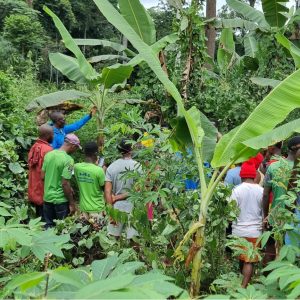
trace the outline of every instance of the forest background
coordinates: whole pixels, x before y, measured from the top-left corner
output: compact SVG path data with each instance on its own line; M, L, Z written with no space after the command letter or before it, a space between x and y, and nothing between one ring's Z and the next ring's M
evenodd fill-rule
M26 222L33 212L27 204L26 186L27 182L26 165L27 153L37 135L36 112L26 112L26 107L35 98L51 92L74 89L87 92L86 87L71 81L49 62L49 53L58 52L69 54L53 21L43 10L44 5L50 8L61 20L73 38L106 40L111 43L100 43L96 46L80 45L82 52L93 64L95 70L101 70L115 63L127 61L123 50L116 50L115 42L133 51L129 41L100 13L93 0L26 0L0 0L0 168L2 175L0 181L0 212L2 225L21 224L23 229L18 228L19 234L12 230L8 231L11 236L0 243L2 249L1 285L11 282L15 274L45 270L45 274L38 273L36 282L23 280L24 290L18 290L15 295L20 295L33 286L37 289L28 291L36 296L44 292L43 281L50 276L47 270L62 266L75 268L90 265L93 260L119 255L121 265L129 260L140 260L145 264L144 269L164 269L163 274L172 276L179 287L187 291L191 280L183 263L173 264L173 252L196 217L199 206L195 193L180 194L183 188L181 180L176 175L185 172L186 178L197 178L197 171L191 157L184 158L184 169L175 161L169 166L167 162L173 160L168 141L169 132L176 123L177 109L164 87L146 64L140 64L135 67L126 85L108 96L114 105L107 113L103 130L105 137L104 153L109 163L118 155L113 144L123 135L146 131L156 139L155 150L139 154L142 162L155 161L150 167L153 189L133 193L131 200L138 204L143 196L155 202L159 200L165 204L158 226L141 228L143 252L139 253L132 252L127 244L123 245L94 230L90 224L82 224L71 218L59 225L56 232L38 235L39 241L29 243L22 235L33 238L27 230L39 225ZM177 41L166 46L160 56L163 69L181 93L186 110L194 106L204 113L221 134L225 134L243 122L279 81L283 80L299 67L296 54L280 42L274 31L251 25L244 14L238 12L233 1L216 12L216 1L191 1L182 6L181 1L174 0L166 2L160 2L158 6L148 9L156 27L156 40L173 33L178 35ZM225 199L229 191L221 186L214 198L207 230L205 259L202 271L203 293L234 292L239 288L233 285L224 286L225 280L236 280L231 264L223 260L224 252L219 247L225 243L224 229L234 216L234 209L227 206ZM297 47L300 39L298 13L299 1L295 1L294 19L284 27L284 36ZM83 144L97 137L96 122L93 118L78 134ZM88 111L92 104L80 99L77 103L84 106L83 110L70 114L67 122L72 122ZM299 116L299 110L294 110L285 121L296 120ZM4 291L9 295L15 291L17 286L14 282ZM137 213L131 221L138 224L145 215ZM56 253L57 257L43 261L48 252ZM210 284L221 275L220 288ZM258 0L242 1L253 7ZM54 278L64 284L72 284L61 279L53 273ZM138 186L144 186L146 179L138 179ZM118 8L118 0L110 0L114 7ZM37 244L43 244L40 248L41 254L35 251ZM172 286L163 296L171 296L169 290L176 291ZM51 237L54 241L52 247L46 243ZM153 190L155 186L164 187L160 192ZM151 238L151 230L155 232L156 239ZM138 207L143 211L144 199ZM56 235L71 232L71 236ZM75 159L83 159L79 153ZM156 164L161 166L160 170L155 169ZM136 264L134 271L141 266ZM177 296L183 291L178 289Z

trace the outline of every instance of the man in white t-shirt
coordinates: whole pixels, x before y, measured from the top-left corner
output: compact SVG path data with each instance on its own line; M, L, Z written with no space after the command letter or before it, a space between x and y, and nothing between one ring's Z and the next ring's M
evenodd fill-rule
M244 238L256 247L256 243L262 232L262 223L263 219L262 210L262 203L263 189L260 185L255 183L255 179L257 175L256 169L254 164L250 162L246 162L242 164L240 175L243 182L232 190L231 200L232 199L236 201L240 211L237 221L232 223L232 235ZM242 283L242 287L246 287L250 281L253 271L253 263L258 262L258 257L251 259L245 255L240 255L241 270L244 277Z
M122 157L114 162L108 167L106 171L105 188L105 198L107 203L111 205L116 209L122 212L131 213L133 209L133 204L127 199L129 195L128 194L134 183L134 179L124 179L123 177L126 172L136 170L140 172L140 164L136 161L132 159L132 150L131 145L126 140L122 140L120 144L118 145L118 149L122 155ZM124 224L120 223L113 222L108 225L108 232L109 234L117 237L121 236L123 230ZM133 228L127 225L126 230L127 239L132 239L133 237L138 235L137 231Z

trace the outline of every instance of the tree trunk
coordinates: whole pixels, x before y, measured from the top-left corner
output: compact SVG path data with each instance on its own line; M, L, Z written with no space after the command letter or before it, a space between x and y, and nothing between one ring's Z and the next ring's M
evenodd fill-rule
M256 0L249 0L249 3L251 7L254 7L256 2Z
M214 59L215 52L215 48L216 32L215 28L212 24L208 24L208 27L206 31L207 43L207 51L209 56L213 59ZM208 19L215 18L216 16L216 0L207 0L206 3L206 18Z
M27 0L27 3L30 8L33 8L33 0Z

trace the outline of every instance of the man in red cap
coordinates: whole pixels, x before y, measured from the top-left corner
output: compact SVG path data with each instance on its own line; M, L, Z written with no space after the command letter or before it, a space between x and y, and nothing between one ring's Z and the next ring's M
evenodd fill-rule
M240 210L240 213L237 219L232 225L232 234L235 236L244 238L256 247L257 240L262 233L262 204L263 188L258 184L254 182L257 175L256 166L251 159L250 161L244 162L241 167L240 176L243 183L235 187L232 192L231 199L235 200ZM245 255L240 255L239 259L240 261L241 271L243 275L242 287L246 287L250 281L253 273L253 264L258 261L258 257L252 257L250 258Z
M64 143L61 147L46 154L42 169L42 177L44 180L44 197L43 212L46 225L45 224L46 229L55 225L54 220L59 219L63 219L67 217L69 213L75 213L75 203L73 195L73 192L70 181L73 174L74 166L74 160L70 155L79 148L81 149L80 142L77 136L73 134L68 134L65 138Z

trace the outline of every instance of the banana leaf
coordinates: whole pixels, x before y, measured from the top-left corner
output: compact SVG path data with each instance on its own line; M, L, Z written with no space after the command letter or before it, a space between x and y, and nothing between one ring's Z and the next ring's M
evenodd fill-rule
M88 81L92 78L97 77L98 74L88 62L68 31L65 27L61 21L48 7L44 6L43 8L46 13L51 17L63 40L65 47L69 50L75 55L80 71L84 76Z
M118 0L120 11L123 16L128 23L135 31L146 44L151 45L155 43L156 39L156 32L154 23L151 17L139 0Z
M91 63L97 63L106 61L111 60L119 60L128 61L129 59L128 57L119 55L97 55L99 56L95 56L88 58L88 61Z
M254 22L259 26L260 30L264 31L268 31L270 28L269 24L267 23L263 13L259 11L247 4L239 0L226 0L228 6L232 9L238 13L243 15L247 20Z
M262 0L262 7L266 21L270 24L271 27L277 27L279 28L284 26L288 18L283 14L289 12L289 8L288 8L284 5L290 1L288 0Z
M253 83L263 87L271 87L273 88L277 86L282 81L268 78L257 77L253 77L249 79L253 82Z
M65 91L52 92L54 93L46 94L36 98L30 102L26 108L27 113L36 109L43 109L57 106L67 101L71 101L79 99L87 98L91 96L90 94L75 90L63 90Z
M74 39L74 42L79 46L98 46L109 47L113 49L118 52L123 52L123 51L128 55L132 57L136 55L137 54L127 48L123 45L115 42L107 41L109 40L93 39Z
M231 162L235 158L240 157L245 160L249 158L253 153L253 151L245 149L242 143L245 141L268 132L285 120L289 113L300 106L300 69L292 74L274 88L254 110L242 125L223 136L217 145L212 162L213 167L219 167L224 166Z
M300 49L289 40L282 34L278 32L275 36L278 42L279 43L289 51L294 60L294 61L296 68L299 68L300 66Z
M266 148L269 146L285 140L295 133L300 133L300 119L295 120L283 125L276 128L271 131L264 134L251 139L247 140L243 142L244 145L253 149L259 150L260 149Z
M235 51L235 44L233 38L233 34L232 29L228 28L226 28L222 30L222 31L220 39L219 46L217 53L217 61L219 66L222 70L227 69L231 61Z
M258 50L257 42L254 36L252 36L247 35L244 39L245 55L250 57L255 58Z
M107 67L102 70L102 75L100 81L104 86L105 89L108 89L112 87L116 84L120 84L124 82L127 78L129 78L133 70L132 66L117 64L115 64L115 65Z
M74 81L79 84L85 84L89 81L87 79L81 71L80 67L78 63L78 60L72 57L59 53L50 53L49 55L49 59L52 65L58 70L65 76L71 80Z
M257 29L258 29L258 25L256 23L238 18L235 18L231 19L221 19L216 21L216 23L215 27L223 29L224 28L241 28L245 29L249 31L253 31Z

